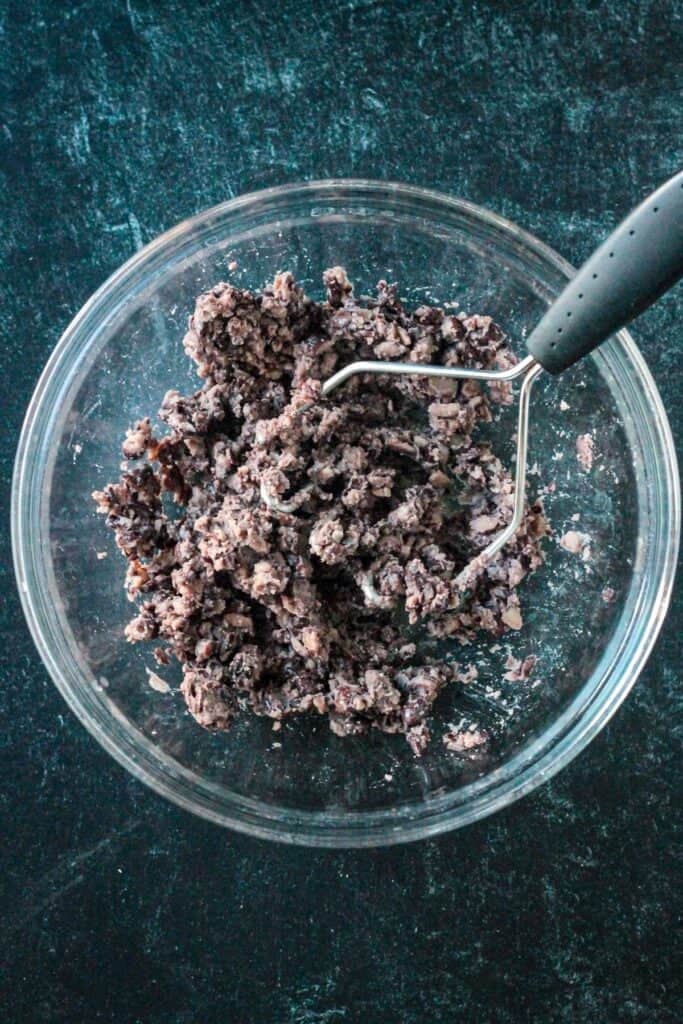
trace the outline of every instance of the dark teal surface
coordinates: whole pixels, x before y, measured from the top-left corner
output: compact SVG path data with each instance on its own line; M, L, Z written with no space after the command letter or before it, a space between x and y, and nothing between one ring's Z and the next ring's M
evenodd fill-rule
M579 263L622 214L683 164L683 15L676 0L475 3L283 2L0 1L2 336L0 344L2 407L0 574L0 809L0 985L3 1022L318 1024L451 1022L573 1024L674 1024L681 1020L680 863L680 593L635 693L600 737L552 783L498 816L438 841L379 851L316 852L253 841L193 819L131 779L80 726L53 687L32 645L14 591L6 517L13 455L20 423L40 369L67 322L103 279L145 242L187 215L244 191L297 179L348 175L399 179L447 190L506 214ZM661 388L679 442L682 436L683 292L680 288L638 321L634 331Z

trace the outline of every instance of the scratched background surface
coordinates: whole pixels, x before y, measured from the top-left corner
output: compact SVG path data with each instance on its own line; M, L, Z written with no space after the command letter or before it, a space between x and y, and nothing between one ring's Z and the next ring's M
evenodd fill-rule
M0 5L0 136L2 285L0 363L3 444L0 450L0 759L0 985L3 1022L234 1022L238 1024L369 1024L466 1021L673 1024L683 1016L680 983L680 822L674 818L683 776L680 746L680 594L632 699L584 754L541 792L467 831L420 845L366 852L314 852L252 841L191 818L131 779L77 723L51 684L31 644L14 591L6 517L13 454L21 419L37 376L59 334L90 293L139 246L187 215L243 191L292 180L333 175L389 177L442 188L507 214L577 263L637 198L683 165L682 106L683 20L676 0L467 3L353 0L278 3L174 0L1 0ZM683 436L681 353L683 294L679 290L642 318L635 330L667 402L678 440Z

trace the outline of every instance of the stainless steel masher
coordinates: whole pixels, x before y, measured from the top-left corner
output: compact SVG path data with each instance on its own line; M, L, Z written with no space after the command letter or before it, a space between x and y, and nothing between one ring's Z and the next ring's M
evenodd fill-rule
M336 372L322 386L322 395L327 396L349 378L358 374L407 374L492 382L521 380L518 417L516 468L513 511L509 524L460 572L456 582L464 590L514 536L522 521L524 512L530 393L534 381L543 369L555 375L574 364L651 305L683 276L683 170L646 198L612 233L584 264L548 310L527 340L528 355L512 368L501 371L483 371L463 368L390 361L355 361Z

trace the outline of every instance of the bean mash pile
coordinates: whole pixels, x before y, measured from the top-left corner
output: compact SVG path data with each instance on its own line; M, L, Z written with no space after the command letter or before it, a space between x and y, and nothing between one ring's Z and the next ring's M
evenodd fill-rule
M173 655L183 667L182 692L192 715L206 729L227 729L238 715L250 712L279 721L297 713L326 716L333 732L342 737L374 729L403 734L417 756L429 743L429 712L442 687L472 679L473 667L427 654L437 637L455 637L465 645L482 629L495 637L522 626L517 586L542 563L541 542L548 530L539 504L530 505L515 539L463 589L457 575L509 520L513 502L513 478L485 441L475 439L478 425L491 419L491 404L511 402L510 386L391 375L354 377L325 400L320 384L342 365L357 359L400 360L477 368L507 368L516 362L501 330L487 316L450 315L426 304L409 313L399 301L396 286L380 281L373 299L357 299L343 268L325 271L326 299L318 303L307 297L289 273L281 273L259 294L223 282L198 297L183 344L203 383L193 395L167 392L158 415L166 431L156 431L148 417L137 422L123 441L124 468L119 480L93 495L128 563L126 589L138 612L125 629L130 642L156 641L155 656L162 665ZM445 742L457 750L463 743L446 735Z

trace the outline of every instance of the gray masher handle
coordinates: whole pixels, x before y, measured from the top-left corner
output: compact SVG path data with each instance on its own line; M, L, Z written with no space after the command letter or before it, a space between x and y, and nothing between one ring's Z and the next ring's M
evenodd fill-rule
M683 276L683 170L665 183L634 210L583 265L550 308L527 340L527 349L548 372L558 373L572 365L597 347L613 333L641 313Z

